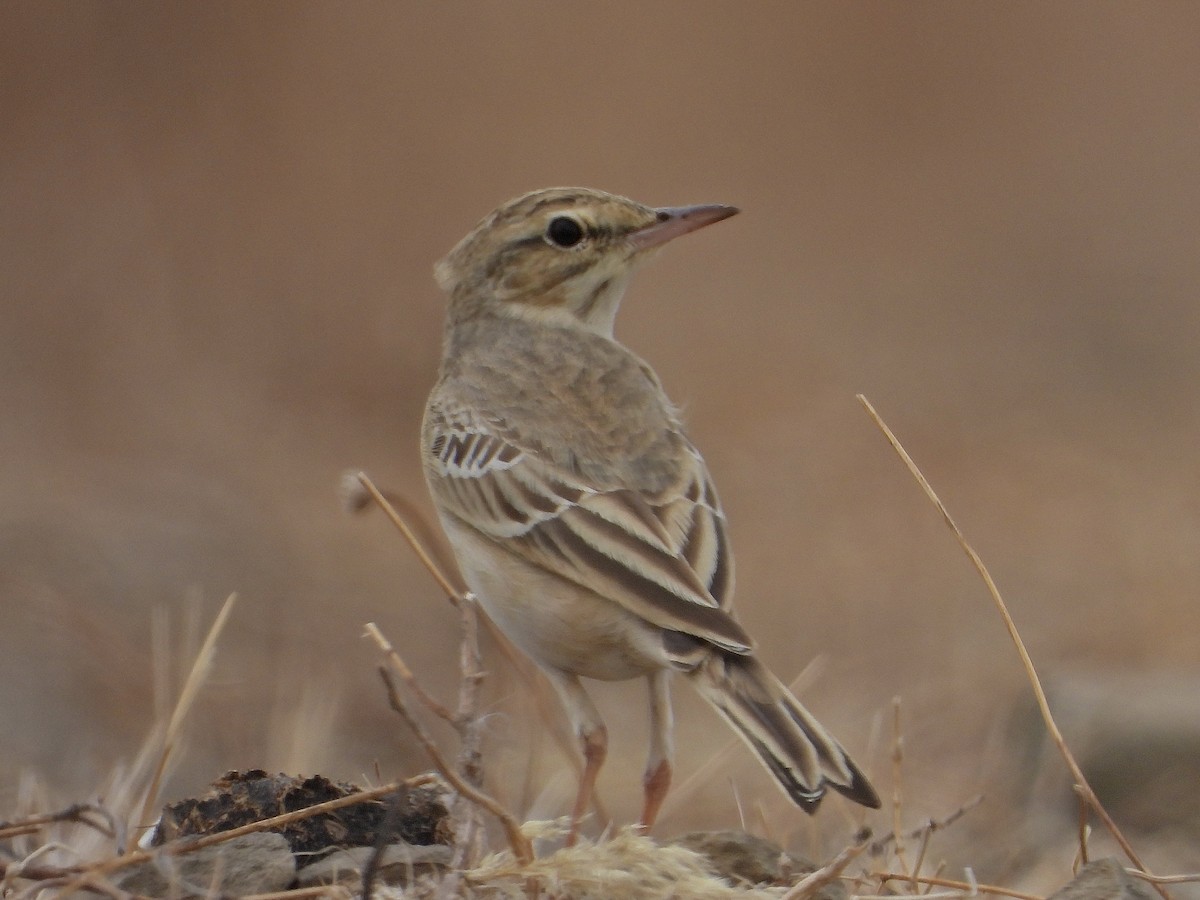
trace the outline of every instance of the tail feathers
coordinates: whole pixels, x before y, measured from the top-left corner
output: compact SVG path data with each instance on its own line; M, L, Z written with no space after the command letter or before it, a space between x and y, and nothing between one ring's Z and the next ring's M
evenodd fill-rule
M770 671L753 657L714 653L688 674L694 685L755 752L791 799L808 813L814 813L827 789L831 788L863 806L878 809L881 801L870 783L839 744Z

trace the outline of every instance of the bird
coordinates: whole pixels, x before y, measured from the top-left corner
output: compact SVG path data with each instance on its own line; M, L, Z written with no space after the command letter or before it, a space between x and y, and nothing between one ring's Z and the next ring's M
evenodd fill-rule
M652 367L615 339L614 320L632 274L671 240L737 214L737 207L718 204L654 208L615 194L587 188L548 188L518 196L487 215L435 267L435 279L448 298L440 371L425 408L421 436L422 468L438 515L470 592L500 631L539 666L562 701L582 751L584 764L571 814L567 844L575 843L608 750L608 730L581 679L619 681L645 677L649 691L650 747L642 781L641 829L651 829L671 784L674 751L670 682L677 673L690 682L755 753L793 803L812 814L829 788L870 809L881 805L875 789L850 756L765 665L732 609L734 565L723 510L707 467Z

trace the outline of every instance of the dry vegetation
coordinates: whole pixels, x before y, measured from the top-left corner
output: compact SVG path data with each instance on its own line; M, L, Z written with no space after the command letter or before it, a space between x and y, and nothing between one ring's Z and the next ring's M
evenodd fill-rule
M892 832L881 836L864 831L824 865L774 886L734 884L715 875L707 858L680 846L660 844L628 827L605 831L598 841L537 853L537 844L553 845L563 832L562 822L521 822L483 789L486 764L478 693L484 674L479 652L475 606L440 570L387 498L362 475L351 505L362 510L373 499L399 529L451 601L462 622L460 693L453 709L428 694L395 647L373 623L366 630L384 657L380 669L389 701L458 798L453 864L442 875L417 881L405 891L363 877L373 896L559 898L782 898L788 900L831 895L820 892L838 883L853 897L959 897L990 895L1039 900L1035 895L975 881L970 869L956 878L936 863L935 839L978 805L978 797L941 819L913 828L905 823L903 766L904 756L899 700L895 701L891 757L893 765ZM117 887L123 872L149 861L161 861L357 804L373 802L403 786L429 782L430 775L386 785L226 831L172 841L149 850L142 839L162 802L161 789L182 749L184 722L212 669L215 648L236 600L230 595L198 648L169 716L162 717L131 766L114 772L97 801L50 812L47 791L31 779L24 784L18 805L0 827L0 844L7 850L0 890L5 897L67 896L86 890L105 897L138 897ZM1060 860L1063 880L1089 860L1089 835L1093 819L1119 843L1128 858L1130 872L1170 900L1169 885L1200 881L1200 875L1161 876L1150 872L1097 798L1059 730L1025 645L989 572L905 450L865 398L862 403L945 520L986 585L1020 657L1046 729L1071 776L1081 806L1075 860ZM457 759L451 764L420 720L427 714L451 724L459 739ZM255 900L352 896L345 886L303 888L255 895ZM208 895L222 897L218 871ZM414 712L404 694L418 700L425 713ZM488 847L489 837L499 836L502 847Z

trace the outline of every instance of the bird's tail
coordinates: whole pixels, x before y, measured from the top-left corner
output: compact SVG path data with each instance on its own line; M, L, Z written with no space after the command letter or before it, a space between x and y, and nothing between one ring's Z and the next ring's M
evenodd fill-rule
M873 787L839 744L770 671L754 657L715 652L687 674L696 688L733 727L758 756L792 800L809 814L815 811L827 789L831 788L863 806L877 809L881 803Z

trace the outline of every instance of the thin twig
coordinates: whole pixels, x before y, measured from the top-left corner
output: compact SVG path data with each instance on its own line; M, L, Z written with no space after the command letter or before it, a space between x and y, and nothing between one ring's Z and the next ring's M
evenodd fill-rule
M353 895L346 887L335 885L320 885L282 891L242 896L239 900L307 900L307 898L345 898L345 900L351 900Z
M26 865L21 861L14 861L8 862L0 861L0 879L22 879L40 881L74 877L79 871L79 867L62 867L46 865Z
M370 900L373 894L374 884L379 872L384 854L396 833L400 822L401 794L398 792L390 798L384 817L379 825L374 846L361 875L361 897L365 900Z
M394 647L373 622L369 622L364 626L367 636L372 638L384 653L389 664L412 692L433 714L454 726L458 724L455 714L426 692Z
M918 854L912 869L912 886L915 892L918 888L917 878L923 865L928 849L933 832L932 828L924 830L919 847Z
M1045 900L1041 896L1022 892L1002 887L974 882L961 881L931 876L919 876L914 879L921 884L957 889L969 893L983 894L987 893L1016 898L1020 900ZM869 877L880 880L884 884L890 881L913 881L913 876L903 872L872 872Z
M460 592L443 572L417 538L412 530L365 473L359 471L357 478L362 485L384 512L392 523L401 533L423 565L439 585L451 603L458 605L460 598Z
M955 822L967 812L982 803L984 799L984 795L977 795L940 820L930 819L923 825L907 832L903 835L911 840L922 839L924 834L944 829ZM871 856L877 856L883 853L886 847L897 839L897 834L893 832L878 839L871 843L869 848Z
M1088 819L1088 805L1086 799L1077 792L1078 812L1079 865L1086 865L1089 861L1089 853L1088 842L1090 829Z
M57 812L32 816L13 822L0 823L0 840L6 840L19 836L34 833L42 829L45 825L64 822L74 822L88 826L110 838L114 837L117 829L112 814L102 806L84 803L75 804ZM89 817L87 813L93 813L105 819L105 823L98 823Z
M758 833L769 841L778 845L780 845L784 842L778 838L772 825L769 819L765 805L761 799L756 799L753 805L754 814L757 821Z
M481 688L485 677L478 639L478 616L477 605L472 595L466 594L458 607L461 623L461 634L459 658L460 678L457 708L455 713L460 741L456 766L466 781L476 788L482 788L484 779L483 750L483 718L479 713ZM451 867L456 871L462 871L475 863L482 854L483 830L482 814L479 808L463 799L456 811L461 824Z
M780 900L799 900L810 896L823 886L839 878L848 865L867 848L866 842L847 846L833 858L830 862L808 875L783 894Z
M439 526L432 522L421 505L399 492L385 488L379 488L379 495L399 511L401 516L408 524L415 537L426 549L429 556L443 572L454 570L455 566L451 552L441 535ZM347 508L352 513L363 513L371 505L377 505L375 499L360 482L358 471L347 471L342 476L341 492Z
M911 871L906 858L906 848L903 837L902 824L903 794L903 769L904 745L901 724L901 699L896 695L893 699L892 736L892 750L891 757L893 777L892 804L893 833L895 837L894 853L901 869Z
M152 820L162 783L174 753L174 749L184 720L191 708L208 673L215 654L216 641L226 625L238 596L234 593L228 596L209 630L184 683L163 736L163 741L159 756L151 781L144 798L138 823L144 825Z
M1048 733L1070 771L1078 790L1091 806L1137 869L1150 875L1149 871L1103 806L1088 782L1063 737L1051 712L1047 698L1029 654L995 582L981 558L969 543L928 481L904 448L864 395L860 393L857 397L941 515L984 582L994 602L1022 662ZM1156 883L1155 888L1166 900L1170 900L1169 892Z
M425 750L439 772L451 785L458 792L483 808L499 820L511 848L520 865L529 865L533 860L532 844L521 831L516 819L494 799L469 784L447 764L439 749L408 709L399 694L389 670L381 665L378 671L385 684L390 705L405 721Z
M1126 867L1125 871L1132 876L1139 878L1152 884L1176 884L1200 882L1200 873L1165 876L1153 875L1149 873Z
M945 860L940 861L930 877L937 878L943 877L942 875L947 865ZM973 871L968 869L968 874L971 876L972 884L976 884ZM926 888L926 894L929 894L932 890L932 885L928 885Z
M478 641L478 618L475 598L469 593L462 598L467 601L459 606L462 639L460 643L459 662L461 677L455 718L459 725L459 732L462 740L458 761L459 769L472 784L479 786L482 782L481 720L478 712L480 703L480 690L485 677Z

